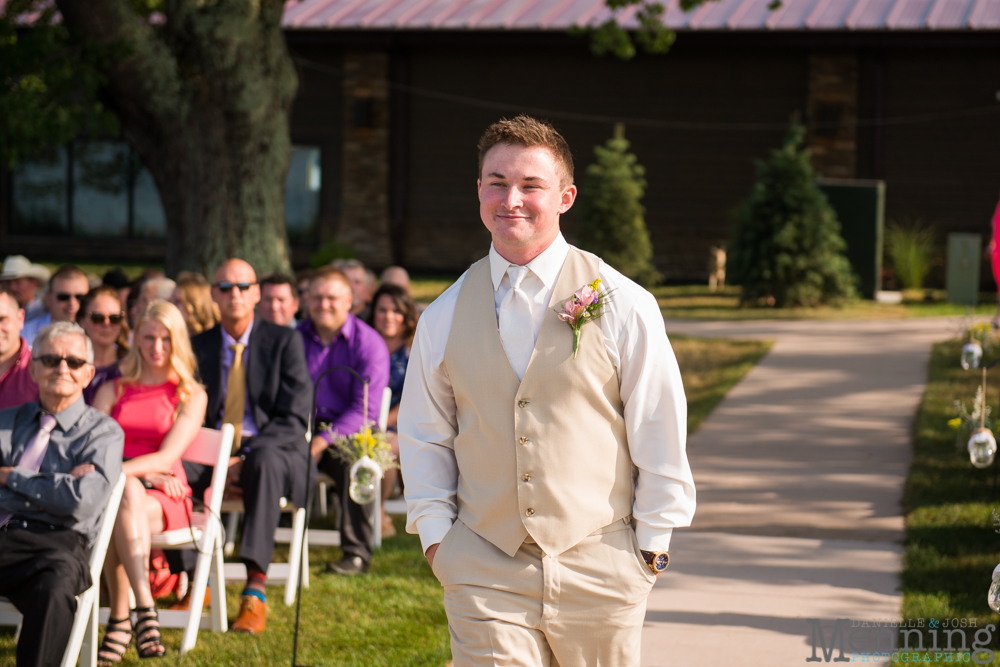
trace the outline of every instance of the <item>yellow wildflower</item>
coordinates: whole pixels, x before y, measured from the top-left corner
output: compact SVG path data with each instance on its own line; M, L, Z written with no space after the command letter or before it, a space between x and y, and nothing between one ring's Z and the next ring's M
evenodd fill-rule
M958 417L948 420L948 426L953 429L957 429L961 426L962 420Z
M602 281L598 278L589 285L590 288L596 291L598 291L600 285Z

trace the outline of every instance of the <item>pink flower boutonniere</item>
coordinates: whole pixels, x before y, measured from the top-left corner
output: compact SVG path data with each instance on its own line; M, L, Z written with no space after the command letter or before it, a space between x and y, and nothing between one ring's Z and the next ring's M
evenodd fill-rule
M583 324L591 321L595 321L602 316L606 305L610 300L612 295L610 291L600 289L601 282L599 278L572 294L570 298L562 302L559 308L555 310L559 318L570 326L574 333L573 358L577 357Z

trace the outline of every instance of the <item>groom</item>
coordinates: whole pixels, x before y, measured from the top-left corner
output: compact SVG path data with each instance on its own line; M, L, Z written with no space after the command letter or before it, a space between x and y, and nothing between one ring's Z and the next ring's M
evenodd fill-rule
M637 665L647 595L669 560L667 553L672 528L689 525L695 508L695 488L685 452L686 404L681 379L656 301L650 294L593 255L569 246L560 233L559 220L575 201L572 155L564 138L547 123L523 116L491 125L479 142L479 215L493 237L491 250L426 310L417 327L399 415L400 451L408 510L407 531L419 533L430 566L443 585L455 666L524 665L532 666ZM576 359L573 330L553 310L598 278L604 315L582 326Z

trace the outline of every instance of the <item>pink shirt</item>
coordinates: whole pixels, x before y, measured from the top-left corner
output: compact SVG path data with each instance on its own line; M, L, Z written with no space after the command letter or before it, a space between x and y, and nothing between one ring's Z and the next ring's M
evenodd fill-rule
M37 385L31 377L28 366L31 359L31 350L23 336L20 340L20 348L15 364L0 377L0 409L18 406L38 399L39 394Z

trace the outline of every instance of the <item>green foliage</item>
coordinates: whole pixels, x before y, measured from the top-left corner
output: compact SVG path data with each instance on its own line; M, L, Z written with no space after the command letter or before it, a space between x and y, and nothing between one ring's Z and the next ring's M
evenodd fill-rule
M815 183L815 174L809 162L809 152L803 148L804 128L796 123L790 130L783 147L772 152L770 160L757 162L758 180L739 213L733 241L730 247L728 265L731 281L742 286L741 303L763 303L780 307L807 306L835 302L855 296L854 279L848 261L843 253L846 248L835 213Z
M652 265L652 247L644 221L644 208L640 203L646 187L645 169L637 163L636 155L628 152L630 144L624 137L624 127L619 123L615 129L615 135L603 146L595 146L596 162L587 168L587 177L581 189L581 223L579 238L581 247L601 256L605 261L628 277L644 285L653 285L661 278Z
M612 11L612 16L606 21L595 28L577 29L570 30L573 34L590 36L591 51L596 55L601 56L612 54L623 60L629 60L637 54L636 43L648 54L666 54L677 37L674 32L663 25L664 4L656 1L640 0L606 0L606 6ZM619 25L620 16L625 9L638 5L635 17L640 27L631 35ZM682 7L687 10L700 4L705 0L682 0Z
M350 247L338 243L334 240L330 240L309 257L309 263L311 268L316 269L329 264L337 259L351 259L357 257Z
M919 218L900 222L891 221L887 224L885 232L885 247L895 272L896 277L904 289L921 289L930 270L935 240L934 227Z
M118 49L103 49L92 43L79 40L57 19L53 3L42 0L10 0L0 6L0 119L0 165L11 168L54 144L65 143L83 134L117 133L117 121L98 99L98 90L106 82L100 70L116 57Z

